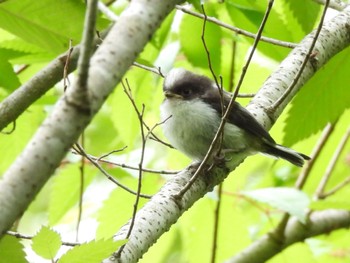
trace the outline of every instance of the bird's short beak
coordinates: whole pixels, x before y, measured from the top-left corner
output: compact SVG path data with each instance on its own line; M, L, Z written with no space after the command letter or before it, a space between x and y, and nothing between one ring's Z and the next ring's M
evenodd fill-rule
M168 99L173 98L177 98L182 99L183 97L181 95L173 93L170 91L164 91L164 96Z

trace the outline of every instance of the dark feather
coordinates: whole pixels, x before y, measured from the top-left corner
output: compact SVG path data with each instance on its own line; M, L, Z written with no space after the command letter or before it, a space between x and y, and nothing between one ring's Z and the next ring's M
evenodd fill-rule
M275 145L275 141L259 122L250 114L248 110L247 110L238 103L234 102L231 110L228 115L228 122L229 122L237 126L252 135L261 138L262 140ZM221 100L220 95L217 89L208 89L206 93L202 97L203 100L208 103L222 116L222 104ZM231 97L229 93L225 92L223 95L224 112L226 110L229 104Z

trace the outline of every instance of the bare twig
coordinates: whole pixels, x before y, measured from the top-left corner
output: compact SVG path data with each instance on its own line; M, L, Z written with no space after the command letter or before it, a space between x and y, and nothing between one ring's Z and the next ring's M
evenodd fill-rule
M213 239L212 246L211 263L215 263L216 261L217 244L218 240L219 221L220 217L220 213L222 194L222 182L218 187L217 191L218 199L216 205L214 217L214 224Z
M139 201L140 193L142 185L142 177L143 173L142 168L144 159L145 149L147 138L150 133L149 132L146 136L145 134L144 127L143 115L144 116L145 105L143 103L141 113L139 110L132 96L132 94L131 89L127 80L126 81L126 86L122 80L122 84L124 91L128 97L133 106L138 118L140 126L140 130L141 134L142 144L141 149L142 147L141 154L139 164L139 170L138 183L136 199L133 208L132 218L131 218L126 238L129 238L132 232L134 225ZM114 257L119 257L123 250L125 246L125 245L120 247L116 253L114 253Z
M336 164L339 159L339 157L343 150L349 138L350 134L350 127L349 127L344 135L335 151L323 176L320 183L317 188L316 193L315 195L316 199L323 199L328 196L335 193L337 189L338 190L347 184L350 178L346 178L345 181L337 185L336 187L326 194L324 192L327 183L333 171Z
M123 148L116 150L114 150L108 153L103 155L96 159L98 162L103 161L101 160L109 156L114 153L117 153L123 151L128 147L126 146L123 147ZM90 156L92 157L91 154Z
M133 62L133 66L135 66L139 68L143 69L156 74L164 78L164 76L160 68L152 67L147 66L139 63L137 62Z
M16 237L17 238L23 239L32 240L34 236L26 235L16 232L12 231L11 231L7 231L6 234L12 236ZM81 243L73 242L67 242L61 241L62 245L67 246L73 247L76 246L81 245Z
M100 162L116 166L123 168L126 168L132 170L139 170L139 168L137 167L125 164L116 163L116 162L104 159L105 158L111 154L117 152L122 151L120 150L115 150L111 152L100 157L96 157L89 154L86 155L90 156L88 157L98 162ZM142 169L144 173L145 172L157 174L176 174L180 171L159 170L158 170L146 168L143 167ZM125 149L124 147L122 150Z
M341 189L350 183L350 177L349 175L346 179L338 184L333 188L327 192L324 193L318 198L323 199L330 196L334 194Z
M73 51L72 40L73 39L70 39L69 44L69 50L67 51L67 55L66 57L64 66L63 71L63 86L65 92L67 88L70 84L68 76L69 72L69 64L71 60L71 56Z
M108 8L109 7L102 2L103 1L98 1L98 7L99 11L105 15L108 19L114 22L116 22L118 20L118 16L112 11Z
M25 65L18 66L20 67L16 69L15 72L16 75L20 74L22 72L30 66L27 64L23 64Z
M327 124L322 133L310 156L311 158L309 162L308 161L299 175L297 180L295 184L295 188L301 190L305 184L306 181L311 171L321 152L333 131L335 126L331 124ZM284 232L287 226L287 224L291 216L287 213L285 213L282 218L278 225L272 233L273 236L277 239L283 239L284 237Z
M331 0L329 3L329 7L338 11L343 11L341 10L345 9L348 4L345 3L340 0ZM326 0L313 0L314 2L324 5L326 4Z
M81 98L85 99L78 102L80 103L85 103L88 96L87 93L88 73L90 64L90 60L93 49L93 44L95 28L97 11L97 4L98 0L89 0L87 3L87 7L85 15L83 36L82 41L82 46L81 53L78 60L78 72L77 83L75 93ZM82 214L82 208L84 185L84 159L83 157L80 169L80 188L79 205L77 222L76 229L76 241L78 241L79 230ZM69 58L67 58L65 66L64 74L67 74L68 68L67 70L68 64ZM82 139L82 145L84 145L84 132L82 132L81 141ZM73 50L70 46L69 57ZM84 105L84 107L88 107L88 105Z
M282 96L269 107L269 112L273 112L277 109L290 93L296 85L300 78L307 63L312 56L313 50L317 41L317 40L322 28L324 20L330 0L326 0L322 16L320 20L319 24L312 42L303 62L301 65L297 74L293 80L291 84L285 91Z
M256 34L254 34L248 31L226 24L219 20L213 17L207 17L207 21L214 23L222 27L237 33L238 34L246 36L254 39L256 38ZM288 48L295 48L297 45L294 43L278 40L262 36L261 41ZM183 12L191 15L201 19L205 19L204 15L193 11L188 9L188 8L178 5L175 8Z
M232 92L234 88L235 84L234 82L235 76L235 66L236 50L237 48L236 41L234 38L232 41L232 52L231 59L230 72L229 81L229 85L227 89L230 92ZM240 97L243 95L237 95Z
M85 160L84 156L82 156L80 164L80 183L79 196L78 211L78 215L76 227L76 242L78 242L80 224L82 216L83 208L83 197L85 181ZM83 132L81 136L81 144L83 148L85 144L84 139L85 137Z
M96 18L97 12L97 4L98 0L89 0L87 3L87 10L85 16L84 26L84 30L82 42L82 47L78 62L78 70L77 85L78 89L82 90L86 90L86 87L88 79L88 74L90 63L90 58L93 51L93 43L95 31Z
M77 153L78 153L83 156L87 159L97 168L101 171L103 175L105 175L107 179L111 181L118 186L123 189L132 194L136 195L137 193L134 191L125 186L118 181L112 176L105 171L98 162L98 161L90 157L80 145L76 144L75 146L77 147ZM147 199L151 198L151 196L143 194L140 194L140 197L147 198Z
M204 7L203 3L201 6L204 18L201 37L202 43L206 52L208 64L208 66L214 79L214 80L219 91L221 90L221 98L222 96L222 86L220 85L219 84L217 77L212 66L210 54L210 52L207 46L205 39L205 35L207 20L208 17L207 16Z
M142 184L142 177L143 173L142 169L144 158L146 141L147 139L145 135L144 128L144 123L143 118L144 114L145 106L146 105L142 104L142 109L140 112L132 96L132 94L130 86L126 78L126 86L122 80L122 84L124 91L128 97L133 106L138 118L140 125L140 130L142 142L141 147L141 154L139 164L138 163L139 169L138 184L137 191L136 200L135 200L133 212L129 229L129 230L126 237L128 239L131 234L133 227L137 210L139 201L139 195L141 190ZM121 247L119 254L120 252L121 254L122 248Z
M221 111L223 116L225 109L223 91L223 81L221 75L220 78L220 83L219 83L216 75L213 68L210 55L210 50L209 50L205 40L205 36L207 20L207 16L204 7L204 5L201 5L202 10L204 17L204 19L202 29L201 39L207 56L208 66L211 72L212 76L213 77L218 90L219 95L221 100ZM217 155L220 153L224 134L224 132L222 132L217 144L218 144Z
M306 164L298 178L294 186L298 189L302 189L306 181L309 174L315 163L318 158L318 157L334 130L334 128L336 124L336 122L333 124L330 123L326 125L320 138L313 151L310 156L311 158Z
M94 156L90 154L85 153L87 158L88 156L90 161L90 159L91 159L97 162L100 162L108 164L115 166L132 170L139 170L139 168L135 166L128 165L123 163L117 163L113 161L104 159L114 153L120 152L126 149L127 147L128 146L124 146L123 148L116 150L114 150L99 157ZM143 167L142 170L145 172L157 174L176 174L180 172L180 171L160 170L152 169ZM82 155L80 151L76 149L74 149L76 150L71 152L74 154ZM161 125L161 123L157 123L156 125Z
M171 118L172 117L171 115L162 121L158 123L151 129L148 127L146 123L144 123L145 126L148 131L148 132L153 136L149 138L159 143L163 144L163 145L172 149L174 149L174 147L170 144L165 142L158 137L153 133L153 130L157 127L163 124Z

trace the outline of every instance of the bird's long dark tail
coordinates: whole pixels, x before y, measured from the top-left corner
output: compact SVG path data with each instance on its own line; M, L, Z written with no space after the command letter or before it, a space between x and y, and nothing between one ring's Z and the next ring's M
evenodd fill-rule
M289 148L277 144L271 145L266 143L264 149L263 153L274 156L275 157L284 159L297 166L303 167L305 160L310 160L310 157L304 154L295 151Z

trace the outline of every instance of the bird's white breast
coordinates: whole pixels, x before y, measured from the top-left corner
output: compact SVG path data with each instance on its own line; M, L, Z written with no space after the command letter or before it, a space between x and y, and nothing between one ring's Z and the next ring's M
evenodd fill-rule
M187 100L189 101L174 98L164 100L161 106L161 118L164 120L171 116L163 125L164 132L171 144L194 160L202 160L206 154L219 126L221 119L216 110L206 103L199 99ZM226 123L224 131L224 148L229 148L236 149L245 147L241 139L243 135L241 129L234 125Z

